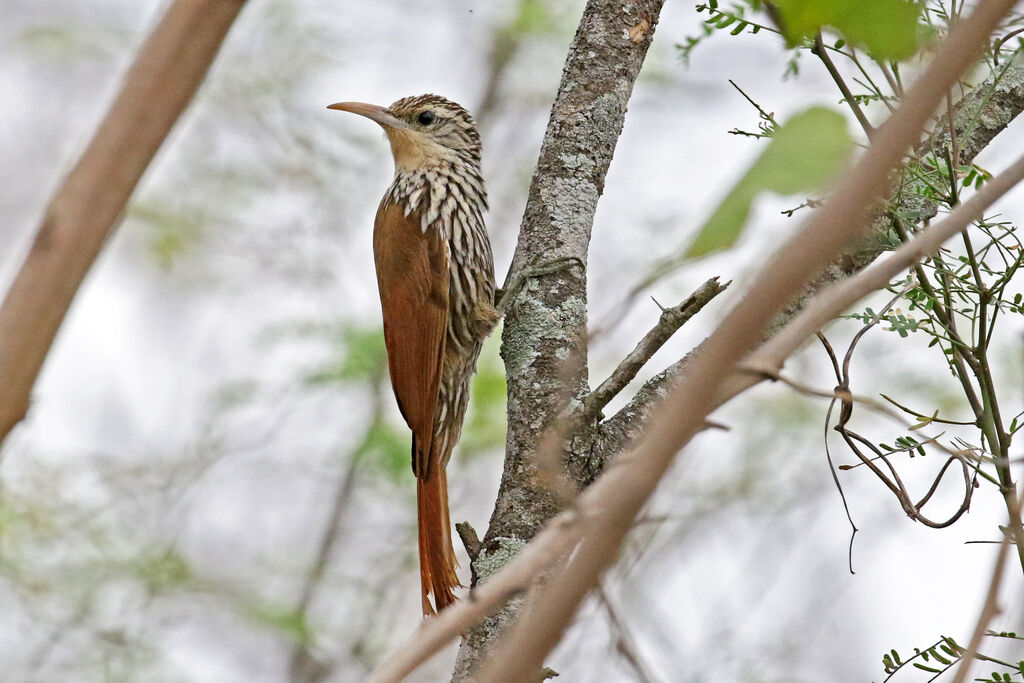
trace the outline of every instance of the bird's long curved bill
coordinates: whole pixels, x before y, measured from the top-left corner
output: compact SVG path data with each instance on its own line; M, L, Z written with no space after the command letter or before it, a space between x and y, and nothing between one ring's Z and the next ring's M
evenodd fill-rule
M362 102L341 102L329 105L328 109L344 111L360 115L370 119L383 126L387 126L397 128L407 127L405 122L398 118L387 108Z

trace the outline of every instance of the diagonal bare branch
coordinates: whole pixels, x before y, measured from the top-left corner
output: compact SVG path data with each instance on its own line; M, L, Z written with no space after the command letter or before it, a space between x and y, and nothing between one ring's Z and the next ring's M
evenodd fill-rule
M658 350L688 321L716 296L724 291L732 283L719 284L717 277L713 277L704 283L681 303L674 307L663 309L657 323L619 364L608 378L582 400L582 415L584 419L594 418L617 395L622 391Z
M246 0L175 0L142 46L117 96L84 153L53 196L25 260L0 309L0 443L29 410L30 393L72 299L121 215L143 173L204 79L230 27L244 5Z

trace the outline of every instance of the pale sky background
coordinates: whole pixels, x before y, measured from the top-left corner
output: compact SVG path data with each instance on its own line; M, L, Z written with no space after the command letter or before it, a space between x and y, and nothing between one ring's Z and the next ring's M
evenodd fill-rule
M18 545L0 543L0 657L9 680L285 681L289 639L238 606L254 596L269 604L292 605L320 536L347 452L360 440L369 409L365 392L301 388L295 378L329 357L330 343L281 332L300 323L379 325L370 249L372 217L392 170L381 131L367 121L323 109L339 99L387 103L405 95L436 91L475 110L486 86L488 49L496 26L507 21L515 2L249 2L203 90L162 151L135 196L178 215L213 204L194 241L168 267L153 256L154 225L129 214L80 290L36 389L31 415L5 444L0 480L12 499L41 502L38 534ZM882 653L928 646L945 633L966 644L988 583L994 549L968 540L991 540L1005 513L989 486L977 492L971 512L951 529L935 531L909 521L882 485L860 469L841 475L857 526L853 576L847 570L848 525L825 461L822 440L825 403L763 386L714 416L733 430L702 434L684 453L648 514L667 517L638 561L613 572L608 587L655 681L881 681ZM633 98L595 222L590 264L591 320L603 324L622 291L654 260L679 248L759 152L759 143L726 133L732 128L756 129L757 113L728 85L731 78L781 120L812 104L835 105L839 95L811 55L801 57L801 78L782 80L787 56L772 38L718 36L697 50L688 69L673 46L699 29L692 3L668 3ZM0 35L1 166L0 284L10 283L47 199L101 117L135 49L165 2L6 0ZM401 642L419 621L411 476L403 483L362 475L322 589L311 610L315 650L335 667L330 681L360 681L371 663ZM482 123L491 230L499 279L508 267L532 169L581 2L552 3L557 28L523 43L501 83L497 109ZM797 221L778 215L804 198L770 198L759 203L750 230L737 250L702 261L651 290L660 303L676 303L712 273L735 284L654 358L647 377L699 342ZM862 345L857 368L861 394L899 391L928 407L952 393L951 379L926 342L874 331ZM640 681L613 651L604 612L594 603L549 662L568 681ZM93 581L103 567L172 546L208 585L153 598L128 581ZM453 517L485 530L500 474L500 453L451 468ZM598 383L658 316L654 304L642 299L591 351L591 381ZM1004 399L1012 415L1024 402L1019 324L997 343ZM1011 563L997 629L1024 631L1024 582ZM104 628L147 643L148 649L106 663L87 646ZM977 160L996 173L1024 147L1024 126L1018 122ZM825 390L833 386L820 350L814 347L792 363L792 374ZM9 553L21 556L46 588L34 591L6 563ZM1019 189L998 207L1007 219L1024 220L1024 193ZM889 442L900 433L889 422L864 418L864 429ZM445 680L453 650L415 681ZM907 479L922 486L929 463L910 462ZM209 184L229 168L241 188ZM854 326L835 329L833 342L844 349ZM368 641L364 660L349 651L356 638ZM833 458L848 463L852 456L833 440ZM98 541L82 531L94 524L105 531Z

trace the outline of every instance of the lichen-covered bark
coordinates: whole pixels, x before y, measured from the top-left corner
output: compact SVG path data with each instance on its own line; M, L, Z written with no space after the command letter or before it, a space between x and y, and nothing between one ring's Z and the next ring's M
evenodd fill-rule
M954 114L955 127L961 151L960 157L961 163L970 163L1021 111L1024 106L1024 67L1011 63L996 69L982 84L967 93L957 105ZM930 151L940 152L951 143L947 120L943 118L936 127L935 134L917 149L918 156Z
M589 0L569 51L530 190L511 273L524 274L532 267L570 256L586 262L595 210L623 123L630 94L649 46L664 0ZM480 552L473 564L474 581L484 581L507 562L559 508L556 499L538 479L534 458L540 437L569 401L587 392L586 335L586 272L580 268L568 268L562 272L531 278L507 310L501 344L508 386L508 430L504 471L495 507ZM515 601L472 630L460 649L454 680L464 680L518 609Z
M984 81L965 95L955 106L954 118L960 152L960 164L969 164L1012 121L1024 111L1024 66L1010 65L996 70ZM599 473L601 464L624 449L641 431L651 408L665 392L668 385L683 372L692 356L692 352L647 382L619 412L601 423L591 457L594 477ZM885 240L874 239L866 242L858 249L850 251L835 261L805 287L801 294L777 317L769 330L768 337L786 324L820 289L863 269L887 249ZM914 184L922 182L906 174L892 200L893 210L901 215L905 221L914 224L931 219L937 212L937 206L915 191ZM913 163L928 154L935 153L941 159L950 142L948 119L941 118L930 135L916 148ZM887 214L876 217L871 235L886 235L892 220Z

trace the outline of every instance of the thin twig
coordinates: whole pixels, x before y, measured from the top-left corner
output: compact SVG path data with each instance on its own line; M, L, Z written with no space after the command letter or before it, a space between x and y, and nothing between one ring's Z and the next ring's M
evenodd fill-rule
M339 539L345 513L351 500L362 458L374 432L384 418L385 412L383 381L386 370L386 361L382 356L373 369L370 381L372 407L369 427L359 447L348 455L346 468L337 485L330 512L325 525L315 557L305 579L295 613L305 622L310 606L316 593L320 588ZM316 659L306 643L300 641L293 644L288 671L291 683L314 683L326 678L329 670L323 663Z
M823 442L826 458L833 481L839 493L844 510L851 528L851 533L848 545L848 565L850 573L854 575L852 556L855 537L859 530L855 524L835 465L832 457L828 437L833 411L836 404L839 400L839 396L833 396L829 403L824 422ZM823 345L830 360L837 381L841 386L843 382L841 369L836 353L823 333L819 331L816 336Z
M874 130L852 92L824 48L821 34L819 31L815 38L815 44L812 53L819 57L844 97L865 133L870 140Z
M957 421L938 417L938 410L932 415L928 415L921 413L901 404L886 394L879 394L882 398L902 411L919 419L918 424L927 423L925 424L935 423L966 426L976 426L978 421Z
M613 603L604 585L598 585L597 594L611 622L616 643L616 649L631 667L640 683L654 683L655 679L649 670L649 666L644 662L636 647L634 640L624 620Z

